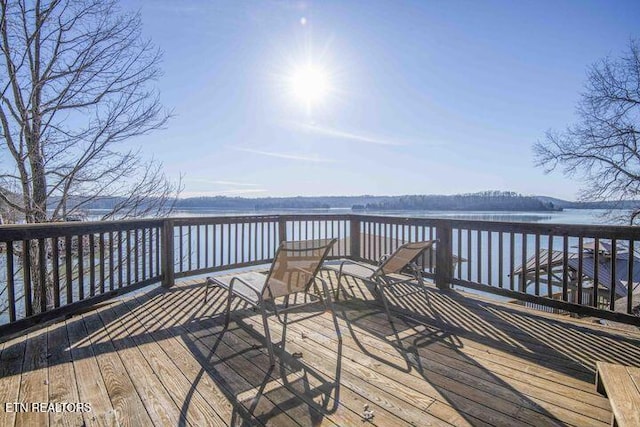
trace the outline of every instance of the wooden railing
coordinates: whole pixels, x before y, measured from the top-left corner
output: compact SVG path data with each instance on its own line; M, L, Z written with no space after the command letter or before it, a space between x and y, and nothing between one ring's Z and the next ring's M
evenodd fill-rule
M329 255L334 258L350 256L350 216L346 215L287 215L272 216L204 217L171 219L173 234L174 267L171 276L167 276L166 284L171 284L173 279L229 269L264 264L272 261L279 242L287 240L339 239Z
M438 238L436 234L436 221L432 219L418 218L407 218L372 216L360 216L352 217L352 222L355 231L351 233L360 235L358 252L355 258L374 263L381 259L383 255L392 253L399 246L405 243L427 240L434 240ZM422 267L425 277L435 277L436 250L428 250L417 262Z
M638 285L640 274L640 263L635 255L640 237L640 228L635 227L491 222L485 221L437 220L441 234L447 234L450 241L447 248L441 246L439 250L465 260L456 264L452 270L451 279L452 284L583 315L587 315L640 325L640 318L632 315L634 287ZM589 250L594 246L600 248L601 244L609 246L611 251ZM607 309L603 309L603 294L608 296L606 303ZM591 292L592 298L584 299L585 292ZM593 287L596 277L598 285Z
M640 239L640 228L630 227L537 224L357 215L272 215L267 216L203 217L124 221L0 226L0 303L0 335L20 330L41 321L73 312L120 294L154 283L170 286L178 278L271 262L280 241L337 238L337 242L330 254L331 258L347 258L374 263L406 242L437 239L436 250L425 253L418 261L427 277L431 277L441 289L458 286L574 313L638 324L640 319L632 314L633 285L627 286L627 277L640 278L640 264L633 255ZM609 254L586 251L590 243L609 243L612 248ZM589 275L601 278L599 287L593 287ZM528 263L531 268L522 274L519 269ZM546 252L554 254L551 258L545 256Z
M69 313L118 295L159 281L163 274L161 255L163 243L163 220L137 220L129 221L19 225L0 226L0 271L4 270L0 280L0 320L0 335L24 328L41 321Z

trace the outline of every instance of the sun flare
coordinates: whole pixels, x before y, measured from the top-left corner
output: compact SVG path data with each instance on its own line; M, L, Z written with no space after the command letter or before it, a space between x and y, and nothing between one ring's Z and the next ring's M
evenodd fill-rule
M295 68L290 78L291 91L294 97L308 105L313 105L319 103L324 99L329 91L329 80L327 74L322 68L311 65L306 65Z

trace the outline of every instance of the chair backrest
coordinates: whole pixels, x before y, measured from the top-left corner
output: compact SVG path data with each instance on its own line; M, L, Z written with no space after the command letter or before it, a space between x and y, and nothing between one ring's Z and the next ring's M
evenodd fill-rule
M399 247L383 261L376 271L376 274L381 275L396 273L398 273L425 251L432 247L436 241L433 240L418 242L404 244Z
M263 296L265 300L299 292L307 291L311 285L327 255L337 239L323 239L321 240L293 241L286 241L281 243L276 253L263 289Z

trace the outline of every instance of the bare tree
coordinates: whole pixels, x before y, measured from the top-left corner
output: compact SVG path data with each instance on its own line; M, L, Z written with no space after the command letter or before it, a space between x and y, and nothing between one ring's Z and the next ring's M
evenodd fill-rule
M22 214L27 224L64 219L91 203L103 199L113 200L115 205L105 218L157 215L171 208L179 187L166 179L159 164L153 161L145 162L138 151L125 147L124 141L162 127L168 118L151 84L159 75L160 52L149 41L142 38L140 15L123 13L114 0L0 0L0 148L3 152L0 162L0 201Z
M0 66L6 71L0 75L0 125L2 147L10 154L11 164L1 176L0 199L22 213L27 223L61 219L95 200L107 197L123 196L127 198L126 208L121 202L116 211L108 215L126 216L152 213L149 202L153 200L157 209L158 199L166 201L175 188L163 175L157 164L145 164L137 151L123 150L117 145L130 138L147 133L162 126L169 116L162 110L157 94L149 85L159 74L160 53L149 41L142 38L140 17L136 14L124 14L118 9L116 1L88 0L12 1L0 0ZM21 196L20 204L7 194L12 190ZM146 191L131 198L131 191L142 189Z
M548 131L544 141L537 143L534 147L537 165L549 172L559 168L568 176L581 177L585 185L580 194L580 199L593 201L614 200L622 201L638 198L640 194L640 153L639 149L640 129L640 46L637 40L632 40L626 53L617 59L605 58L593 65L588 71L588 78L577 109L578 122L562 132ZM639 210L632 214L631 219L638 214Z

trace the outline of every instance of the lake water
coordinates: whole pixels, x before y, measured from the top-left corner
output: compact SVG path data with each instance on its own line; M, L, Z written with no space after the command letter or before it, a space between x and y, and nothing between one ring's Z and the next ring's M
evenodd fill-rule
M353 211L348 208L331 208L333 209L283 210L268 210L264 211L252 210L181 209L174 212L173 217L223 216L246 215L308 214L326 215L337 214L350 214L355 213L369 215L394 216L425 218L439 218L494 221L573 224L620 224L614 219L624 216L629 212L621 210L613 211L612 215L606 215L610 211L597 209L566 209L562 211L542 212L496 211L423 211L409 210L387 211Z

